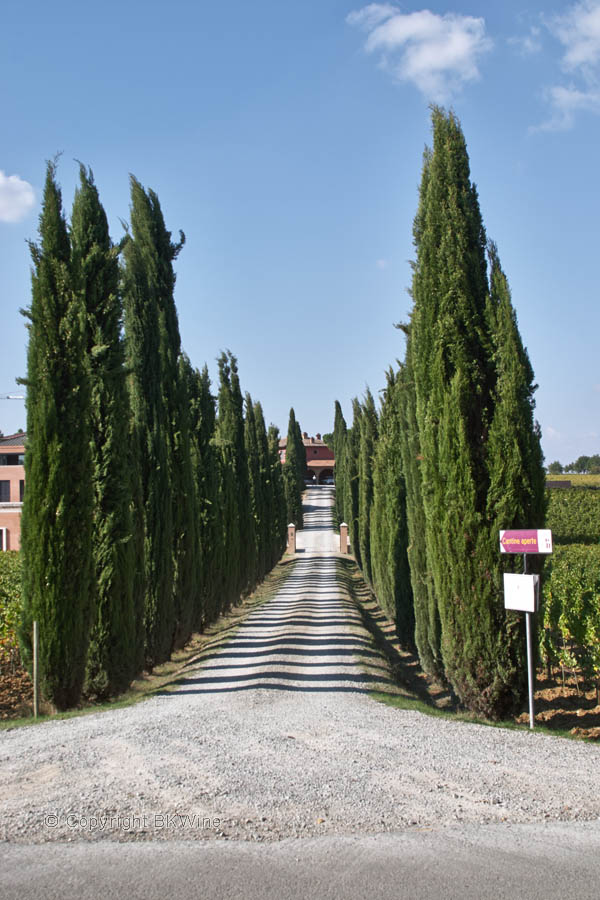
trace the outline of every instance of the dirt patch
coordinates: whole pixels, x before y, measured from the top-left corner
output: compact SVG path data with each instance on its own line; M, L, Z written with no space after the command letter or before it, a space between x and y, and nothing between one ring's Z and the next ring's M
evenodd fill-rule
M33 686L27 671L18 663L12 663L8 671L0 673L0 720L22 717L31 714L33 699Z

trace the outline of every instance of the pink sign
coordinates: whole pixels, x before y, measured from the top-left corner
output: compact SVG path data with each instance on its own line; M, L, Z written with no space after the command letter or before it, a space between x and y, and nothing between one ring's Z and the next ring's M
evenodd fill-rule
M528 553L545 554L552 553L552 537L551 530L547 529L523 529L521 530L506 530L500 531L500 549L502 553Z

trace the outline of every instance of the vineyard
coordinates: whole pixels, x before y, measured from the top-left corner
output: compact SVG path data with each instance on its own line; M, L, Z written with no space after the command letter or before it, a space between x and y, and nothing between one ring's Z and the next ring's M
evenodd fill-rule
M550 674L554 667L560 668L563 685L567 674L574 685L578 696L588 686L595 687L596 703L600 703L600 491L573 488L569 490L558 489L548 490L549 502L547 524L552 530L554 539L554 553L548 558L543 579L543 599L539 635L540 656Z
M552 530L554 543L562 545L569 544L600 544L600 491L581 488L572 489L552 489L548 491L549 501L547 520L548 527Z

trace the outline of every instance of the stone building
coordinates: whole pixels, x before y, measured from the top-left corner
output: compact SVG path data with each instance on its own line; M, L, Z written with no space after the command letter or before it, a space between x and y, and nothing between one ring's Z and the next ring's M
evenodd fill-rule
M0 550L20 550L20 526L22 505L24 493L25 476L24 472L25 434L21 433L0 438Z
M309 437L305 431L303 437L303 442L306 452L306 463L307 469L305 477L306 484L333 484L335 462L334 453L322 439L321 435L317 433L315 437ZM284 463L287 443L287 437L279 440L279 453L282 464Z

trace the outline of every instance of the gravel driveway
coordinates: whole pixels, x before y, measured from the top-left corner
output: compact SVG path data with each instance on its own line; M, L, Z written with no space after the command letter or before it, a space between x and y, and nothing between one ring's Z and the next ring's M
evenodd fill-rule
M387 673L353 607L337 585L335 575L336 537L331 529L332 489L315 487L306 492L306 528L298 534L298 562L279 595L251 614L232 640L207 652L175 692L168 692L133 707L0 733L0 838L23 842L46 841L243 838L257 841L322 834L360 834L483 823L530 823L548 820L597 820L600 816L600 747L522 731L510 731L452 721L385 707L367 696L374 683L386 690ZM357 664L356 654L368 662L367 669Z

